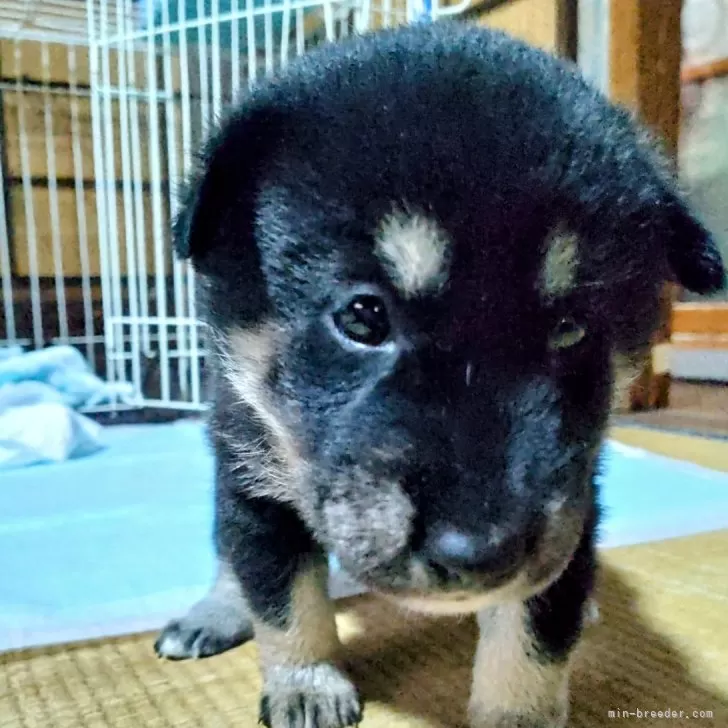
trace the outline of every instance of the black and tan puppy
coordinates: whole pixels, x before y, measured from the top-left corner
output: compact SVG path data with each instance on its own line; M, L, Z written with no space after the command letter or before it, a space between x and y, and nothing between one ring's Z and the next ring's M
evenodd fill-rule
M572 68L498 33L445 22L384 32L315 50L248 95L209 141L176 227L177 250L200 271L211 334L216 381L210 428L217 463L216 538L220 574L208 596L161 634L156 650L169 658L207 656L226 650L255 635L260 645L264 686L260 720L272 728L342 728L359 722L362 708L355 688L341 667L333 610L326 593L326 554L334 554L351 576L408 608L443 613L478 612L482 634L475 661L470 714L473 728L553 728L566 724L569 656L581 633L585 602L593 586L597 505L595 471L617 375L644 350L657 323L661 286L670 278L697 292L715 291L726 283L721 260L708 234L686 207L660 158L625 113L609 106Z

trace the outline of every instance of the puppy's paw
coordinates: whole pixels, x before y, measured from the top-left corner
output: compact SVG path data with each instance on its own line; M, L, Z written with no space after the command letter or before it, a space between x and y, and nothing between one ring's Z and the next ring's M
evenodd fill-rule
M304 666L277 666L267 671L260 711L260 723L268 728L346 728L359 725L362 718L362 708L357 689L341 671L328 662Z
M246 614L241 610L204 600L198 604L182 619L174 620L167 624L154 644L154 648L158 656L174 660L203 658L218 654L240 645L253 637L252 623Z

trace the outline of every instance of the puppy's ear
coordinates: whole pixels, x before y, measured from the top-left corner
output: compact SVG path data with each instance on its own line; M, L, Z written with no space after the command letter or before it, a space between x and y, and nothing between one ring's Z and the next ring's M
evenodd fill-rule
M276 103L267 98L250 98L224 120L206 145L182 196L182 204L173 226L174 247L178 256L190 260L195 270L203 276L203 284L199 289L200 295L207 299L206 310L220 322L252 323L259 321L269 312L270 302L255 232L256 198L270 165L271 154L281 139L282 120Z
M666 229L668 235L667 246L667 261L676 282L689 291L699 294L710 294L726 288L726 273L720 252L711 234L696 218L682 199L675 192L667 192L665 207L667 212Z
M632 159L636 167L647 161L647 177L651 180L645 188L651 190L642 197L644 203L642 214L648 228L652 227L664 252L669 275L677 284L694 293L707 295L724 289L726 285L726 273L720 252L712 235L695 215L677 182L677 171L662 142L644 128L639 128L636 135L637 147L641 160Z
M182 192L180 210L173 224L174 249L179 257L191 260L195 268L204 273L226 272L227 264L248 260L251 265L257 258L254 249L253 222L255 199L263 167L273 146L277 140L280 127L278 114L271 104L252 101L232 113L219 125L218 130L208 141L198 159L196 167Z

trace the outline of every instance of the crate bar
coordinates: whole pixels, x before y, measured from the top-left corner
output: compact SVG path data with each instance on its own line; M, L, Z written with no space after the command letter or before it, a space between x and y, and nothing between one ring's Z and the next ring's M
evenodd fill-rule
M69 335L66 299L65 280L63 266L60 214L59 208L55 142L52 103L50 95L44 94L44 129L50 212L52 256L54 268L54 279L56 295L56 307L58 319L58 333L61 340L67 341ZM50 77L50 63L47 43L41 43L41 56L42 72L46 82Z
M177 129L175 104L171 101L167 101L165 105L167 169L169 182L169 208L172 218L176 217L177 207L177 197L176 192L179 178L177 144ZM174 313L177 315L184 315L185 304L183 271L181 262L173 255L172 262ZM163 79L165 91L168 98L172 98L173 87L172 56L171 40L169 32L162 35L163 65ZM177 375L179 387L183 396L188 396L190 386L189 375L190 369L188 361L183 360L179 362ZM178 326L176 332L178 347L186 348L186 332L183 326ZM169 6L165 1L162 11L162 21L164 25L169 25Z
M263 0L264 37L264 52L266 73L270 75L274 70L274 49L273 26L273 18L274 10L270 0Z
M104 147L102 137L101 112L101 104L98 91L91 93L91 110L97 218L99 252L101 271L101 289L104 341L104 350L106 365L106 377L114 381L115 371L111 355L114 349L114 326L108 323L113 311L111 296L111 282L109 278L109 268L107 240L108 236L108 225L104 181L106 177L105 166ZM99 35L97 36L96 1L87 0L87 13L89 44L89 64L91 89L98 89L101 85L101 70L99 62L101 47L106 40L100 14L99 19Z
M187 174L192 169L192 140L191 127L192 119L190 103L189 70L189 63L187 33L181 33L179 42L180 64L181 125L183 168ZM198 326L192 326L190 330L191 390L191 397L193 402L200 402L200 381ZM188 315L196 321L196 295L194 270L188 260L184 265L186 277L187 309ZM179 6L179 13L183 13L185 0L178 0Z
M280 63L282 68L283 67L287 66L290 47L291 27L291 4L290 0L283 0L281 32Z
M244 15L246 19L247 43L248 69L248 80L249 88L253 86L257 79L257 59L256 32L255 16L253 12L253 0L246 0L247 9Z
M335 28L334 19L333 4L331 0L323 0L324 16L325 32L327 41L331 42L335 40Z
M9 232L7 222L7 213L5 193L5 178L2 160L0 155L0 278L2 289L3 308L5 324L5 341L11 344L17 343L17 335L16 331L11 268Z
M210 92L208 58L207 24L200 23L196 25L198 44L197 48L198 54L198 67L199 71L201 128L203 136L207 134L210 120ZM204 4L203 0L197 0L197 12L200 17L204 17Z
M96 372L96 365L94 353L94 320L93 315L88 234L85 201L83 155L81 149L81 138L77 89L77 58L75 46L69 46L67 58L68 62L70 101L72 151L74 174L74 181L79 247L79 254L81 266L81 285L83 304L84 331L86 356L92 370Z
M126 257L127 300L130 317L137 317L139 310L139 301L138 280L135 274L138 266L136 259L137 246L133 204L133 186L130 141L129 100L125 92L127 87L129 59L125 50L120 46L117 50L117 69L119 86L121 93L119 97L119 118L122 184L122 202L124 210L124 225ZM142 387L140 332L136 326L131 329L131 378L135 393L142 393ZM116 0L117 26L125 29L130 8L127 0ZM130 63L134 64L136 60L133 56Z
M155 269L155 286L157 315L164 319L167 315L166 269L164 251L165 240L162 201L161 176L159 107L154 103L148 103L150 149L149 153L152 199L152 219ZM160 334L159 344L161 392L162 399L170 400L170 377L168 347L168 333L165 328ZM147 83L153 96L157 93L156 43L154 34L149 33L147 37L146 52ZM147 23L151 28L154 23L153 8L151 3L147 4Z
M237 101L240 90L241 80L240 47L240 0L232 0L232 11L235 16L231 23L231 57L232 61L231 82L231 94L234 102Z
M223 23L229 22L237 18L241 19L245 18L249 21L259 16L265 17L266 13L270 12L270 8L265 6L257 7L248 7L244 10L236 12L228 11L219 14L218 18L214 22L209 16L205 17L203 6L201 13L198 4L198 19L178 21L165 26L151 26L147 29L130 34L129 39L135 41L143 41L151 35L160 35L165 32L175 32L203 28L211 25L215 22ZM333 0L325 0L321 3L316 3L309 0L291 0L291 9L310 10L321 5L334 5ZM106 43L115 44L127 39L117 36L112 36L106 39ZM246 0L247 5L252 6L252 0ZM334 4L341 5L340 1Z
M213 22L211 29L211 36L210 40L211 44L212 88L212 107L213 117L216 122L221 117L222 109L221 67L220 30L220 22ZM219 18L220 14L219 0L212 0L211 11L211 16L213 20Z
M110 300L112 310L118 313L123 312L124 302L122 294L120 248L118 237L119 226L118 216L117 175L115 153L114 119L111 95L104 92L103 98L102 114L104 122L104 140L105 168L104 183L106 198L106 218L107 222L106 233L99 243L106 248L109 267ZM111 88L111 47L105 43L101 61L101 70L104 88ZM104 0L101 4L100 23L103 36L110 23L109 2ZM126 373L123 367L118 366L111 381L126 381ZM113 340L117 340L116 331Z
M303 8L296 8L296 52L300 57L305 51L305 16ZM293 8L292 3L289 7Z
M138 313L145 317L149 315L149 300L150 300L146 242L146 222L144 206L144 196L143 162L140 122L141 113L140 100L151 104L161 99L159 94L154 98L150 97L148 90L143 93L128 94L130 114L130 138L131 148L134 233L136 252L134 259L136 263L136 271L129 271L130 277L135 275L138 298ZM123 52L127 60L127 73L130 84L135 88L137 83L137 49L130 40L120 45L119 52ZM140 347L145 356L149 357L153 355L150 330L147 326L142 326ZM126 0L132 5L134 0ZM131 18L131 11L127 17Z
M32 330L33 341L35 348L42 348L44 344L44 339L41 294L40 290L37 239L37 231L35 221L35 215L29 153L29 147L25 116L26 106L25 95L19 83L17 89L19 139L22 185L27 238L28 262L30 281ZM22 53L19 42L14 47L15 78L20 79L22 64Z

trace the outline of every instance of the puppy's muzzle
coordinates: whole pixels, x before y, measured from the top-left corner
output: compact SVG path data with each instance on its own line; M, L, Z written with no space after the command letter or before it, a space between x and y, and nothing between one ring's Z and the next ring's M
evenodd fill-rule
M559 488L541 485L541 495L514 492L508 483L479 485L440 480L449 486L420 491L409 547L412 558L428 572L431 588L447 591L462 589L470 592L491 591L512 582L535 585L550 581L563 567L577 546L588 510L588 495L576 487L566 490L562 480Z
M484 587L494 588L508 581L516 575L533 555L541 540L544 529L540 519L534 518L529 521L515 522L505 525L485 525L475 528L469 528L461 523L437 522L427 529L423 539L416 551L418 557L433 572L438 575L446 582L469 582L475 579Z
M471 532L446 524L439 524L427 537L421 554L428 563L452 573L471 572L487 575L493 579L506 578L512 575L522 563L525 555L525 539L522 534L494 528L478 533Z

